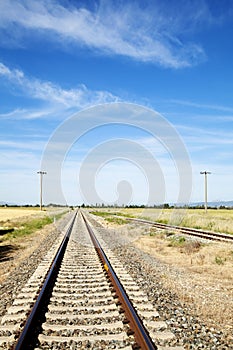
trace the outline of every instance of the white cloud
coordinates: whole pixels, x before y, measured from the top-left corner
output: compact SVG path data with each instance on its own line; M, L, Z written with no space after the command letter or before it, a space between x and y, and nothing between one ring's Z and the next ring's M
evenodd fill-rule
M23 0L19 2L15 0L0 1L0 26L5 35L6 29L10 42L15 43L13 39L16 35L19 42L21 36L26 38L29 33L37 32L49 39L69 44L70 42L90 48L105 54L123 55L139 61L155 63L167 67L177 68L190 66L205 59L204 51L199 44L190 42L183 42L182 37L183 32L187 32L190 27L194 28L197 22L203 21L206 13L206 6L202 9L204 13L198 8L199 16L192 16L197 9L190 3L178 7L186 10L184 14L180 11L173 15L171 11L167 14L168 9L163 9L161 4L157 2L142 9L137 3L124 2L123 4L110 2L100 1L98 5L95 3L92 10L82 7L64 7L58 0L50 1ZM25 44L25 40L20 41Z
M2 63L0 61L0 77L4 78L11 84L17 87L22 91L28 96L33 98L43 100L55 104L63 105L64 107L69 108L73 107L82 108L86 107L90 105L109 102L115 102L119 99L109 92L105 91L96 91L88 90L85 85L81 85L75 89L66 90L61 88L60 86L48 81L42 81L38 79L26 77L22 71L17 69L11 69ZM35 114L30 117L39 117Z

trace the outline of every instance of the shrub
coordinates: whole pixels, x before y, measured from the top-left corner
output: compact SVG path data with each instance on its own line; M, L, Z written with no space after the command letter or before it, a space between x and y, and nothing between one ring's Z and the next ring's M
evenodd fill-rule
M215 263L219 265L223 265L225 263L223 262L227 260L222 258L223 257L217 256L215 258Z
M197 241L189 241L185 243L184 248L186 253L189 254L196 252L198 252L201 246L201 243Z
M170 241L168 245L170 247L179 247L183 246L185 241L186 241L185 237L181 236L177 237L178 236L173 236L170 240Z

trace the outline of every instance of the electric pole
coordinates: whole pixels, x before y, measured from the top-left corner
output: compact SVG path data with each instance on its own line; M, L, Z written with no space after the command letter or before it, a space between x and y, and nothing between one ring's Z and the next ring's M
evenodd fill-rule
M40 209L42 212L42 202L43 204L42 199L42 189L43 175L47 174L47 172L43 171L39 171L36 173L40 174Z
M204 181L205 185L204 187L205 195L205 213L207 213L207 174L211 174L211 172L205 171L201 172L200 173L200 174L204 174L205 176L205 183Z

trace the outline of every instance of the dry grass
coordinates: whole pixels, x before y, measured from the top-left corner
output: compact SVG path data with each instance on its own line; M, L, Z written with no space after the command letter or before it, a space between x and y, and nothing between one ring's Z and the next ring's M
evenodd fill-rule
M207 213L205 213L204 209L165 209L147 208L143 209L139 208L135 209L127 208L117 208L115 211L120 212L124 215L131 215L135 217L143 218L147 218L149 220L178 225L219 232L229 233L233 234L233 210L221 209L209 209ZM114 209L104 209L114 212Z
M0 284L6 279L10 272L29 256L37 248L52 229L54 229L54 224L51 224L55 215L58 219L65 211L63 209L54 208L56 209L47 212L32 208L28 209L22 208L0 208L0 224L1 228L0 233ZM8 233L1 233L6 229L14 229Z
M162 276L164 284L170 289L176 292L179 296L182 302L191 304L193 309L204 319L207 324L219 326L220 323L224 329L231 329L233 326L232 322L233 302L233 291L232 287L233 281L233 246L229 244L219 243L200 244L190 240L180 241L170 237L166 239L164 234L161 233L157 235L140 237L134 244L141 250L156 258L167 266L167 273ZM177 241L177 243L172 242Z
M221 330L228 335L232 333L233 325L232 317L233 311L233 246L230 244L214 242L204 244L189 238L185 238L181 235L174 235L169 232L161 231L150 226L144 225L123 225L121 226L105 221L103 216L95 218L109 229L112 228L117 229L121 236L129 237L132 245L149 254L154 259L155 263L156 274L158 273L164 287L178 295L180 301L189 308L194 315L199 315L200 319L208 326ZM225 218L231 222L232 229L232 217L233 211L214 210L207 213L208 218L213 217L220 222ZM110 212L122 211L127 215L138 215L143 211L140 209L113 209L104 209ZM202 217L205 215L202 210L189 210L188 213L189 218L195 215ZM155 214L154 209L145 209L144 216L151 216ZM164 216L170 215L170 210L163 211ZM162 268L156 268L157 263Z
M198 273L203 273L208 272L209 277L229 278L233 281L233 247L231 244L221 243L214 243L202 244L196 241L188 240L181 240L172 238L173 236L164 239L164 234L160 234L160 235L140 237L135 244L142 250L146 251L152 255L156 255L160 260L172 265L194 271Z
M16 219L33 215L41 215L41 213L40 209L30 208L11 208L4 207L0 208L0 222L5 222L9 220Z

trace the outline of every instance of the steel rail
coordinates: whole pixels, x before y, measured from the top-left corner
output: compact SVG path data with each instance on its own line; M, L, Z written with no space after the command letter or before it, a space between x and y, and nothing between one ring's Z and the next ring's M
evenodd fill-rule
M159 349L153 342L147 330L144 326L134 307L129 299L127 294L123 286L119 280L102 248L93 231L86 219L82 212L81 213L97 253L100 258L112 284L119 300L125 313L126 318L130 325L131 330L134 332L134 336L136 341L138 345L143 350L154 350Z
M45 280L42 286L36 301L29 315L22 331L15 346L14 345L14 350L26 350L30 341L29 337L34 329L37 319L41 309L44 304L47 297L47 293L51 285L51 281L53 281L57 274L69 239L73 226L77 213L76 211L64 237L52 262L48 272L45 278Z
M142 219L132 218L125 218L126 220L140 222L145 224L149 224L156 227L163 229L169 229L173 230L178 231L181 233L187 234L195 236L198 236L202 238L214 240L222 241L226 242L226 240L233 241L233 235L227 234L218 233L218 232L207 231L191 228L181 226L165 224L151 221Z

